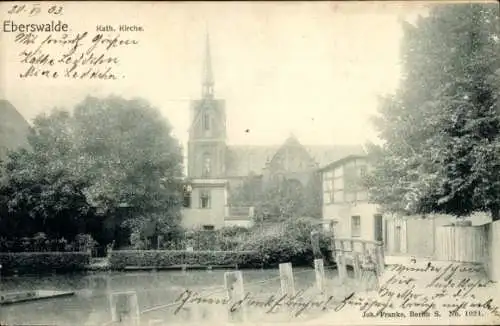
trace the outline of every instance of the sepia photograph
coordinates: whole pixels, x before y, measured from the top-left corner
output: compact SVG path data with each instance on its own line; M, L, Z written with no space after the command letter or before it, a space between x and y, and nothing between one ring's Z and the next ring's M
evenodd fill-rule
M198 1L2 1L0 9L0 326L308 325L500 325L500 7L498 1Z

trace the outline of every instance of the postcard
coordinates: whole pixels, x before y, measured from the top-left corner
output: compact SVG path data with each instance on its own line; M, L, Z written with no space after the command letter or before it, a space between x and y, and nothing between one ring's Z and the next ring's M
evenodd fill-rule
M324 1L320 2L30 1L3 1L0 8L0 325L138 325L238 324L273 325L492 325L500 323L499 281L500 277L500 57L498 3L490 2Z

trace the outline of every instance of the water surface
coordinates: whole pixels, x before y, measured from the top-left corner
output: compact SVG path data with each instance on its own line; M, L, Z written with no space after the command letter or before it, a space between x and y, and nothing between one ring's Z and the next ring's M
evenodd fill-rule
M77 291L74 296L37 301L4 306L0 306L0 321L10 324L24 325L102 325L112 320L111 314L109 293L133 291L137 296L141 324L150 325L157 321L158 325L199 321L203 323L210 320L227 320L227 307L222 305L192 305L188 305L176 314L174 312L178 305L146 312L148 309L174 302L187 289L210 295L213 298L225 298L224 283L224 270L191 270L187 271L127 272L112 272L84 273L64 275L34 276L3 277L0 284L2 292L14 292L26 290L50 290ZM268 298L272 295L280 296L279 269L268 270L243 270L245 292L249 292L256 298ZM315 287L315 271L311 268L294 268L294 282L297 290L310 290ZM284 319L279 312L275 314L265 314L263 308L248 309L246 314L259 320L263 318L267 321L280 321ZM336 270L326 270L326 277L331 281L338 280ZM301 318L307 318L320 313L320 311L302 314Z

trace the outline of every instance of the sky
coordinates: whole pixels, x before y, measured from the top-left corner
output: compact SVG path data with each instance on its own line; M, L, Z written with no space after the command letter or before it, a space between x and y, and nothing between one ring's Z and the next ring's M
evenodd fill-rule
M395 91L400 78L399 51L402 34L400 19L411 20L424 11L424 4L417 2L275 2L192 2L171 3L163 2L86 2L64 2L64 15L57 18L68 24L72 33L88 31L95 34L96 25L140 25L144 32L119 33L124 37L138 39L139 45L116 50L121 59L119 69L125 77L115 81L104 81L36 78L21 79L18 74L24 69L18 57L24 46L14 43L15 33L0 33L0 67L4 72L0 81L0 97L9 100L28 121L32 120L36 115L56 107L70 109L87 95L102 96L113 95L144 98L160 110L173 127L174 136L186 145L189 122L189 101L200 97L206 30L210 38L216 97L226 100L228 143L253 145L281 144L292 132L304 144L361 144L368 140L376 141L370 118L376 111L379 96ZM13 17L5 14L12 4L4 3L0 5L2 20L11 19L21 23L48 22L52 19L48 15Z

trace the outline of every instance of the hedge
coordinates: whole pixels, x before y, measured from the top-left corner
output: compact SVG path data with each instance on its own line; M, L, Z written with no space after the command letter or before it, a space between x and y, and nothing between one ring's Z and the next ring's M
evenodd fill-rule
M155 267L159 268L183 265L222 266L235 265L242 267L260 267L260 258L258 253L250 251L194 251L172 250L119 250L112 251L109 260L111 269L120 270L128 266L147 267Z
M281 263L290 262L295 266L312 266L314 258L323 258L326 265L333 265L331 247L332 235L328 233L318 230L314 220L307 218L295 218L282 223L277 223L268 225L259 232L258 228L254 230L254 234L238 245L237 250L258 252L261 259L261 263L266 267L274 267ZM319 248L313 248L311 240L311 231L317 231L318 242Z
M29 273L35 273L37 274L51 272L66 272L84 270L90 263L91 258L90 253L84 252L24 252L20 253L0 253L0 264L2 265L1 274L12 274L16 272L20 274Z

